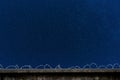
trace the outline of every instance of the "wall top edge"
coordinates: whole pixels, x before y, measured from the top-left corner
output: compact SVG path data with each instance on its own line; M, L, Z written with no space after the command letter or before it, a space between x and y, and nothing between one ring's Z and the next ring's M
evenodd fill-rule
M0 69L0 73L114 73L112 72L120 73L120 69Z

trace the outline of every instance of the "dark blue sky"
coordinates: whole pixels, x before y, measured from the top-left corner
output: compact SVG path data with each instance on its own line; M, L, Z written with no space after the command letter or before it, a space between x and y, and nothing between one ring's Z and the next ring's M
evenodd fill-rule
M50 64L54 66L54 65L61 64L62 66L81 65L82 65L93 62L100 64L119 63L120 59L120 4L120 0L1 0L0 3L0 63L4 65L16 64L20 65L29 64L35 66L39 64Z

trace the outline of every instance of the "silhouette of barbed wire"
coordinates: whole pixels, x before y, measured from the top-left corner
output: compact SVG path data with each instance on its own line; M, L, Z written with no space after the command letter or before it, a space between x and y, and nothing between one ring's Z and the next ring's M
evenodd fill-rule
M106 67L109 69L113 69L115 67L111 64L108 64Z
M15 65L10 65L6 67L4 67L1 63L0 65L0 69L120 69L120 64L118 63L111 64L105 65L98 65L95 63L90 63L92 64L87 64L82 66L82 67L75 65L77 66L65 67L67 68L62 68L61 65L56 65L58 66L53 67L50 65L49 64L39 65L35 67L33 67L30 65L25 65L21 66Z
M87 64L83 66L83 70L85 68L90 68L92 67L88 64Z
M98 69L104 69L108 68L104 65L100 65L99 67L98 65Z
M75 66L75 69L81 69L81 67L79 66Z
M34 68L36 69L44 69L44 65L39 65Z
M4 69L3 65L1 63L0 65L0 69Z
M81 69L80 66L72 66L68 68L66 69Z
M19 66L17 65L10 65L5 68L6 69L19 69Z
M45 64L44 67L44 69L52 69L52 68L49 64Z
M95 63L91 63L90 66L90 68L98 68L97 64Z
M54 68L57 69L62 69L60 65L58 65Z
M21 69L32 69L32 66L30 65L25 65L21 67L19 68Z
M116 63L112 66L115 68L120 68L120 65L117 63Z

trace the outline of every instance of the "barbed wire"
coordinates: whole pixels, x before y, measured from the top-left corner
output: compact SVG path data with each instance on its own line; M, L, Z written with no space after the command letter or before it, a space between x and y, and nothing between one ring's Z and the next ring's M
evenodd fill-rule
M83 66L73 66L65 68L61 67L61 65L57 65L56 67L53 67L50 65L49 64L39 65L35 67L33 67L30 65L25 65L21 66L15 65L10 65L6 67L4 67L1 63L0 65L0 69L120 69L120 64L119 63L104 65L98 65L95 63L90 63L92 64L87 64Z

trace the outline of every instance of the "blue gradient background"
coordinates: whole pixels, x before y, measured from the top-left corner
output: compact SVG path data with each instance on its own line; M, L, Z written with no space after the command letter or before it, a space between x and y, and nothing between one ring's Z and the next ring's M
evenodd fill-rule
M65 67L75 65L82 65L93 62L100 64L119 63L120 59L120 4L120 0L0 0L0 63L4 65L18 64L19 65L29 64L35 66L41 64L49 64L53 66L60 64Z

